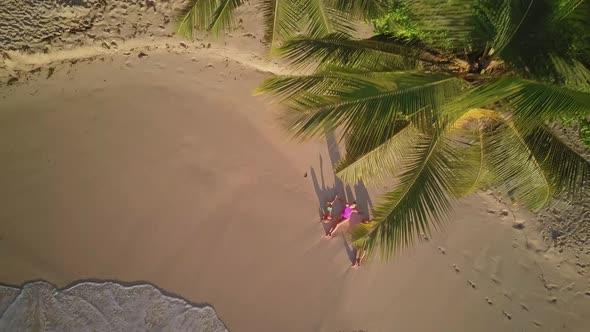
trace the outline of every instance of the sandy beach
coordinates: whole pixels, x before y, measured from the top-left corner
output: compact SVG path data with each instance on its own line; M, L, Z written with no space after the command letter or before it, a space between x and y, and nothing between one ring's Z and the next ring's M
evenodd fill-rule
M156 286L145 291L200 308L199 314L211 318L213 308L222 325L213 320L203 331L400 331L587 331L590 321L590 248L585 240L565 251L552 243L538 217L518 206L507 204L493 193L479 193L459 202L448 226L391 261L372 260L360 269L350 268L354 253L346 239L347 227L341 227L332 240L325 239L319 208L336 193L358 203L365 216L384 188L367 188L362 184L347 187L334 177L331 166L341 157L333 137L303 143L288 140L277 120L281 109L264 98L252 96L255 88L265 77L287 70L276 60L268 60L254 4L244 8L242 29L220 41L184 41L168 35L174 24L164 21L183 1L164 1L158 9L141 8L154 22L161 17L163 28L140 35L117 33L118 39L95 34L96 40L72 47L71 40L83 39L78 32L55 43L47 53L4 48L0 97L0 285L0 331L52 330L48 325L60 312L44 306L40 312L51 313L35 317L40 325L18 326L35 301L17 301L23 286L40 279L49 283L48 297L74 292L70 288L84 282ZM118 4L129 2L127 11L139 6L140 1L113 1ZM91 7L71 9L95 15ZM161 330L176 330L170 326L160 325Z

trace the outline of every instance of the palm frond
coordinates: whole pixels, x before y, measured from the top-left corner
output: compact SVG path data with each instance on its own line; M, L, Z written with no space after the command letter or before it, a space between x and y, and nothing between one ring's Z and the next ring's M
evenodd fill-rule
M461 114L467 109L491 106L498 102L503 102L501 107L510 114L517 124L526 124L523 128L533 128L546 122L566 116L571 118L582 117L590 115L590 93L572 90L567 88L540 82L510 77L506 77L487 82L475 88L468 90L462 95L451 101L446 108L451 112L457 112Z
M564 116L575 117L582 117L590 115L590 93L586 93L544 83L514 78L508 78L504 80L512 81L516 89L515 93L507 98L509 103L510 110L514 117L514 121L520 124L525 124L529 129L543 124L547 121L554 120Z
M550 55L555 71L558 77L555 77L555 81L561 83L567 87L574 90L578 90L583 92L590 93L590 70L579 61L575 59L565 59L562 57Z
M417 129L410 125L403 126L399 124L394 126L381 137L371 139L362 142L366 145L360 143L362 138L359 134L356 135L351 139L359 141L357 144L348 142L348 145L345 158L335 166L335 171L337 176L346 183L352 184L356 183L362 179L365 183L372 184L382 183L387 178L394 178L404 166L404 162L413 148L413 143L422 138L422 133Z
M503 2L493 5L495 2L488 3L487 6L480 6L478 10L480 25L487 26L493 30L491 38L491 48L488 54L501 53L507 45L511 42L513 38L519 30L522 24L527 17L535 0L504 0Z
M364 238L356 239L358 241L364 241L370 254L378 249L385 258L398 251L413 244L421 233L430 234L431 226L438 227L448 219L448 214L453 204L452 190L450 181L452 177L450 161L454 150L444 137L436 133L434 136L423 138L416 143L412 155L407 158L407 166L405 171L401 176L397 188L383 196L383 203L375 207L373 213L376 224L371 232Z
M446 104L443 111L447 115L454 121L460 121L463 116L470 110L493 106L498 103L514 95L520 91L520 86L510 79L500 78L502 79L492 79L474 87L465 90L460 94L457 95Z
M279 43L288 39L296 35L301 29L301 24L302 16L300 10L297 5L297 1L293 0L263 0L259 5L264 18L265 32L265 41L270 45L271 49L277 47Z
M590 161L584 158L567 144L563 139L559 137L547 127L541 126L526 136L525 140L533 154L547 175L552 185L555 189L556 193L567 192L575 195L585 194L590 185Z
M191 0L184 9L179 12L179 20L177 28L177 32L181 37L188 38L193 38L195 28L200 29L207 29L211 24L213 15L215 12L218 4L218 0Z
M181 12L179 24L177 28L177 33L182 36L188 38L192 38L195 32L195 28L203 30L205 29L211 32L215 36L219 36L223 31L232 27L234 22L233 14L235 9L243 3L243 0L191 0Z
M308 94L329 96L331 92L338 87L345 89L356 90L361 89L374 89L378 91L392 90L410 83L412 74L415 78L413 82L415 82L419 76L424 74L418 71L410 72L370 72L349 70L341 71L338 67L335 71L331 70L323 70L310 75L301 76L295 75L286 75L274 76L265 80L255 91L255 95L269 93L278 98L281 102L285 102L289 99L297 95ZM418 83L424 83L423 79Z
M330 6L329 1L321 0L299 0L300 9L304 16L308 25L306 35L312 38L318 38L336 33L348 36L355 30L349 18L342 12Z
M386 14L382 1L376 0L331 0L333 7L349 15L354 18L359 19L373 19L381 17Z
M551 184L540 164L526 143L523 133L519 131L515 125L508 120L498 119L489 121L488 127L485 131L484 140L484 147L489 169L493 174L493 184L504 189L514 202L523 204L532 209L537 209L543 206L553 194Z
M575 11L585 0L556 0L555 5L556 9L553 14L553 19L557 21L563 20Z
M298 138L309 138L317 136L325 130L333 130L341 126L345 133L354 128L362 125L369 130L379 130L384 127L384 123L392 123L396 120L402 120L426 109L435 109L442 106L449 97L459 92L462 86L462 81L454 77L442 74L431 74L422 78L421 84L399 89L390 86L385 88L375 85L369 80L357 80L356 82L339 85L333 85L321 93L301 92L293 96L288 102L292 115L286 127Z
M452 183L454 196L463 197L473 193L490 182L490 174L487 164L488 163L485 151L485 121L489 119L499 119L499 114L495 111L483 109L471 109L455 121L450 129L450 137L454 141L457 148L455 155L456 159L452 161L454 179Z
M366 249L367 247L367 243L370 235L375 229L378 223L374 221L367 223L362 223L355 226L351 233L351 243L354 248L361 249L359 248Z
M334 34L319 38L297 38L290 40L277 50L276 54L285 57L297 69L306 68L323 64L331 64L345 67L374 71L400 69L413 69L418 66L420 53L410 45L406 45L369 39L365 40L354 40L345 35Z
M453 51L478 49L482 47L485 43L474 28L477 24L476 8L477 2L469 0L409 0L406 4L411 16L411 18L428 37L424 42L437 49Z
M209 31L215 36L218 36L226 30L232 28L234 24L234 10L242 4L244 0L218 0L218 6L212 16L211 21L207 29Z

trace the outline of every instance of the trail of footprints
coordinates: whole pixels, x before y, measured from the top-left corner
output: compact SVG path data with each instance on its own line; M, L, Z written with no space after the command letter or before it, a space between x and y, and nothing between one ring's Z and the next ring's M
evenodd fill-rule
M502 308L501 312L506 320L512 320L512 315L508 312ZM467 285L473 289L477 289L477 284L470 280L466 280ZM500 280L493 273L489 278L496 284L500 284ZM484 299L486 303L490 306L494 306L494 302L491 298L486 296ZM461 273L461 270L457 264L452 264L453 269L457 274ZM528 306L526 304L520 303L520 306L523 311L530 311ZM443 255L446 255L446 249L443 247L438 247L438 251ZM536 326L543 326L542 322L533 319L532 323ZM504 295L510 300L512 300L510 294L505 293Z

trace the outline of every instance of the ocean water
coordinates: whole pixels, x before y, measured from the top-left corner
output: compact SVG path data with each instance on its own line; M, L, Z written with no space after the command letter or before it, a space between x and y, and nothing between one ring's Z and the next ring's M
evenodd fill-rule
M181 331L214 332L227 330L211 306L196 306L181 299L164 295L154 286L147 284L127 286L112 282L97 283L91 282L83 282L66 289L58 289L43 280L26 284L21 288L0 286L0 332L40 331L74 331L78 332L95 331Z

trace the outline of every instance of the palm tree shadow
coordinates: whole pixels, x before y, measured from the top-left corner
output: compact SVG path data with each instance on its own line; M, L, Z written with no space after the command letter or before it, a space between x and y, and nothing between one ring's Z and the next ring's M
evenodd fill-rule
M341 179L334 175L334 184L331 188L326 186L323 165L323 157L319 155L320 160L319 179L314 167L310 169L311 176L316 194L319 202L319 214L321 219L327 201L332 200L335 194L349 202L356 201L357 206L362 215L353 215L349 222L348 229L352 229L364 219L368 219L370 210L372 207L372 202L365 184L360 180L352 189L350 185L345 185ZM341 154L334 134L330 133L326 135L327 144L330 161L330 166L332 170L341 159ZM347 241L346 237L343 236L344 247L352 264L356 257L356 252ZM334 221L338 219L342 208L341 204L335 204L335 208L333 212ZM330 223L323 224L326 233L330 227Z
M372 207L372 202L366 186L362 180L354 185L354 194L350 185L346 185L346 189L343 182L334 174L334 180L336 193L345 193L346 200L350 202L356 201L359 210L368 215L369 212ZM342 159L340 152L335 136L332 132L326 135L326 139L328 147L328 151L332 168Z
M334 197L333 189L327 188L324 181L323 170L323 162L320 154L320 168L321 184L318 180L318 176L313 166L310 170L311 177L318 200L319 205L318 212L318 220L322 221L321 220L324 214L324 210L326 206L326 202L330 200ZM325 232L327 233L330 227L330 223L322 223ZM335 215L334 210L332 215Z

